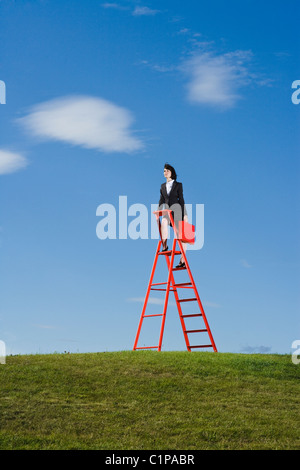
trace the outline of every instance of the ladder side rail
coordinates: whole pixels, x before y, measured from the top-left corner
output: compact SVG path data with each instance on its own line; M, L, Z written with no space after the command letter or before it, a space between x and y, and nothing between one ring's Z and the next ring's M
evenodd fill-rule
M197 288L195 283L185 254L183 249L181 240L179 239L178 238L178 243L182 252L188 273L193 286L194 291L200 308L205 325L212 345L215 352L217 352L217 350L212 333L211 332L206 316Z
M143 307L140 319L136 336L134 345L133 350L137 349L137 346L144 317L147 305L152 283L155 271L158 259L158 253L160 249L162 242L160 241L159 240L152 269L145 298Z
M181 252L183 256L188 273L198 302L202 315L211 343L215 352L217 352L217 350L212 333L211 332L206 316L197 288L190 269L185 253L183 249L182 242L178 237L177 230L171 212L170 214L170 219L174 230L175 236L177 239L180 249Z
M167 285L165 298L163 314L162 319L161 329L158 348L158 351L161 351L162 342L164 330L168 301L169 296L171 279L172 273L172 269L174 260L175 250L176 241L174 238L173 244L171 258L168 275Z
M182 312L181 306L179 300L178 294L176 289L177 296L176 303L178 310L182 328L187 347L188 351L191 351L191 348L188 336L186 332L186 327ZM178 243L181 254L183 255L186 266L188 266L187 261L182 245L181 241L179 239L177 230L175 222L173 218L172 213L170 213L170 219L174 232L174 237ZM191 279L192 285L194 285L192 281Z
M172 272L171 278L171 282L173 289L175 299L178 311L181 324L187 349L189 351L191 351L190 343L189 340L188 335L186 332L186 327L182 312L181 306L179 302L179 298L178 294L177 289L175 286L175 282L173 273ZM167 263L169 270L170 268L170 262L167 256L166 259Z

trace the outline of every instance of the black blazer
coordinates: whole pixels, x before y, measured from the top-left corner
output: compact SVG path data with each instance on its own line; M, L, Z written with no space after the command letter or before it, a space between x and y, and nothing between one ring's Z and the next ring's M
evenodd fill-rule
M164 204L166 209L171 209L174 204L179 204L181 208L181 214L179 214L179 211L173 211L173 216L176 221L183 220L185 214L187 215L183 194L183 190L182 183L178 182L175 180L173 184L170 192L168 196L166 189L166 183L162 183L160 190L160 197L158 206L158 210L162 210Z

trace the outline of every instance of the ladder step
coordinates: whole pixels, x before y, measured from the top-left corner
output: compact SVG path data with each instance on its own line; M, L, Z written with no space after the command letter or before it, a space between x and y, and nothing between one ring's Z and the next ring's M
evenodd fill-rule
M200 313L196 314L190 314L182 315L182 318L195 317L202 316L202 314L198 314Z
M159 291L165 291L168 289L160 288L162 289L158 288L150 288L150 290ZM170 292L174 292L175 290L171 288L169 290Z
M214 346L210 344L208 345L198 345L190 346L190 348L203 348L212 347Z
M161 255L165 255L170 256L172 254L172 250L168 250L168 251L163 252L159 252L156 254ZM177 255L182 254L181 251L175 251L174 254Z
M192 283L190 282L185 283L173 284L173 287L183 287L185 288L187 286L192 286Z
M152 314L148 315L144 315L144 318L148 317L163 316L163 314Z
M175 291L177 287L180 288L192 288L194 287L188 287L193 285L192 284L191 282L186 282L188 283L184 283L174 284L171 286L169 290L173 292ZM162 282L164 283L157 283L153 284L150 286L150 290L162 291L166 291L168 289L162 288L156 288L151 286L167 285L167 282ZM175 290L173 288L174 286Z
M191 298L187 299L178 299L177 303L178 302L184 302L193 301L197 301L197 298Z
M185 283L173 284L173 287L178 287L189 286L193 284L191 282L187 282ZM165 285L169 284L166 282L163 282L159 283L155 283L151 284L151 288L153 286Z
M151 284L150 289L151 290L161 291L165 291L168 289L162 288L154 288L153 286L167 285L169 283L165 282L161 282L163 283L155 283ZM170 286L170 289L169 290L174 292L174 291Z
M193 333L206 332L209 330L205 329L199 329L197 330L186 330L185 333Z
M172 268L172 271L184 270L188 269L186 267L178 268L174 267L176 268Z

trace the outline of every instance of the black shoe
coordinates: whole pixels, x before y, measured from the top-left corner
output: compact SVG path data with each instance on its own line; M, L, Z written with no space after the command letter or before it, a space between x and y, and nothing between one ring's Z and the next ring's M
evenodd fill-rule
M180 261L180 263L175 267L178 268L186 268L185 262Z
M165 252L168 251L168 246L165 247L167 248L162 249L161 252Z

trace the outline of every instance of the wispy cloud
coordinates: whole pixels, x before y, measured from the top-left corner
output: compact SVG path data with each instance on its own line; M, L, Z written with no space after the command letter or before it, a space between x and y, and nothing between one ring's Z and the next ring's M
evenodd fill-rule
M165 300L164 298L150 297L149 296L148 302L149 304L156 305L164 305ZM135 297L131 298L126 298L127 302L131 302L144 303L144 297ZM219 308L222 307L218 304L214 302L207 301L203 303L205 307L214 308ZM169 300L168 304L173 306L177 304L176 303Z
M192 105L207 106L220 110L227 110L232 108L245 98L247 90L250 86L272 86L274 81L258 71L255 65L255 57L251 50L224 51L224 45L218 46L216 42L204 37L201 33L193 31L188 28L183 27L177 31L176 35L181 37L186 43L185 49L189 51L181 62L176 64L163 64L151 63L147 60L142 61L141 64L145 65L158 72L180 72L184 78L185 82L186 98Z
M146 6L136 6L132 13L135 16L153 16L160 12L160 10L152 9Z
M150 69L161 73L178 72L178 70L177 66L170 64L164 64L164 65L151 62L147 60L142 60L136 63L139 65L147 67Z
M211 308L220 308L221 306L221 305L214 302L208 301L204 301L203 304L204 302L204 306Z
M250 265L246 259L241 259L240 261L241 265L245 268L250 268L253 266L251 265Z
M40 138L61 141L86 148L93 149L104 152L126 152L130 153L143 148L143 144L141 140L134 135L131 126L134 120L131 112L108 101L101 98L89 96L70 96L56 99L36 105L30 111L28 115L18 119L19 123L32 135Z
M21 154L5 150L0 150L0 174L6 174L13 173L20 170L25 168L28 164L28 160L22 155Z
M232 108L242 97L240 90L251 82L252 77L248 67L252 57L251 51L238 51L222 54L218 54L211 51L202 51L196 53L190 58L185 61L180 69L187 75L187 88L188 98L191 103L202 105L207 105L225 109Z
M121 5L120 3L110 2L106 2L101 5L101 6L106 9L112 9L116 10L131 11L132 16L153 16L161 12L160 11L160 10L150 8L146 6L137 6L133 9L128 5Z
M284 60L288 59L292 57L292 54L291 53L282 51L283 52L276 52L274 53L275 57L276 57L281 60L283 59Z
M107 2L102 4L102 7L107 9L124 10L128 10L128 7L126 7L117 3Z
M177 34L181 35L182 34L186 34L190 32L190 29L188 28L181 28L178 32Z
M57 327L51 325L36 324L32 326L36 326L34 327L41 329L57 329Z
M166 299L162 298L149 297L148 302L149 304L158 305L164 305L165 300ZM132 298L128 298L127 301L130 302L144 303L144 300L146 300L142 297L136 297ZM171 301L168 303L171 305L175 305L175 303Z
M246 346L241 349L241 352L252 354L267 354L271 352L271 347L262 345L258 346Z

